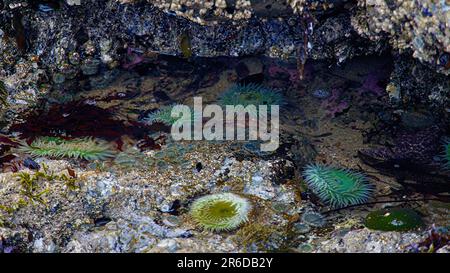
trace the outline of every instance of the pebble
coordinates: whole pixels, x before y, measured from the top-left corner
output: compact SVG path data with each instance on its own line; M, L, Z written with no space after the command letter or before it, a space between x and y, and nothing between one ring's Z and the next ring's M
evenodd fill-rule
M244 193L256 196L266 200L269 200L275 197L275 190L272 185L270 181L264 179L261 173L257 172L252 176L250 183L247 183L244 188Z
M163 239L165 240L161 240L157 245L157 247L162 248L166 250L171 253L175 252L178 248L179 247L177 242L173 239Z
M170 215L163 219L163 223L167 226L171 227L175 227L179 226L181 222L178 216Z

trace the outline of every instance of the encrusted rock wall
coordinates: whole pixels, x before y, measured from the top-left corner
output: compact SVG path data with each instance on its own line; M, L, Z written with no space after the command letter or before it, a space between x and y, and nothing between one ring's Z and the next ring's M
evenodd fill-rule
M180 0L81 0L79 6L76 1L38 1L2 0L0 6L0 81L4 83L4 89L0 94L7 105L1 105L0 114L3 124L16 119L41 97L45 96L51 88L62 86L81 77L109 78L112 70L129 65L144 58L151 58L158 54L174 55L184 57L205 57L263 55L303 62L307 59L327 59L339 64L354 56L375 54L386 50L389 41L394 50L408 51L432 69L448 75L450 61L448 0L434 1L386 1L380 0L360 1L332 0L311 1L303 0L272 1L268 0L212 0L208 1ZM442 96L448 96L448 90L443 90ZM402 89L402 82L395 87ZM414 91L396 93L406 94ZM446 108L442 102L439 107Z
M401 52L411 50L414 57L443 74L450 75L450 0L419 0L397 1L373 0L358 0L358 8L352 18L352 25L360 34L373 40L377 40L381 37L388 37L389 41L393 48Z
M153 6L145 1L83 0L80 5L56 5L44 4L39 1L20 1L4 0L0 16L0 49L2 53L0 57L0 76L9 94L6 99L9 105L2 110L3 121L15 120L41 96L45 96L50 88L57 87L69 81L76 81L78 77L94 77L123 66L127 57L150 58L156 54L203 57L263 55L286 59L299 57L306 61L306 57L317 59L335 59L341 62L355 55L376 53L381 50L377 43L368 44L365 39L359 39L354 31L347 27L350 23L350 15L341 12L334 17L319 18L328 12L328 6L313 7L318 12L317 19L294 15L288 3L275 1L218 1L211 7L211 0L196 4L191 1L152 1ZM342 1L335 1L342 8ZM204 17L195 17L196 13Z

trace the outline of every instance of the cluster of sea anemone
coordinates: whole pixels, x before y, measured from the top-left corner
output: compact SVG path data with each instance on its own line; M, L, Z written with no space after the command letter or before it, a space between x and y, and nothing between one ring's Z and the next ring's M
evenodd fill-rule
M226 18L228 19L237 20L249 19L252 15L252 9L249 1L234 1L230 2L225 0L208 1L190 0L177 1L157 0L146 0L156 7L171 13L173 13L186 18L192 21L203 25L208 24L213 24ZM130 2L130 0L122 0L122 2Z
M251 204L247 199L232 193L220 193L218 194L206 195L195 200L191 207L190 214L197 223L197 224L205 229L215 231L223 231L232 230L237 228L244 223L248 221L248 216L252 208Z
M364 175L358 172L324 165L315 164L311 164L306 167L304 173L305 180L311 190L325 203L336 208L365 203L370 197L373 191L373 186L369 183Z
M253 105L257 107L261 105L280 105L284 104L284 100L282 95L276 91L258 84L251 83L251 84L244 85L238 84L233 86L222 94L219 101L222 106L229 105L234 105L232 106L240 105L245 106Z
M89 160L104 160L112 157L115 155L113 147L107 142L103 140L86 137L87 138L74 139L68 140L57 137L38 137L30 144L24 143L16 149L19 152L25 153L35 157L71 158Z
M195 149L195 145L193 143L185 144L181 144L177 142L169 141L165 146L160 149L162 150L157 151L153 154L151 158L146 159L147 164L150 166L159 168L164 169L171 165L185 166L189 164L189 162L186 158L187 153L188 153Z

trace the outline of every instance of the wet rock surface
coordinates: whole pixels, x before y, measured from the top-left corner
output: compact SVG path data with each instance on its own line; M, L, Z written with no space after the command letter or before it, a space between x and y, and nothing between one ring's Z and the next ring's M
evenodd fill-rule
M191 6L191 9L168 5L166 0L150 4L143 1L104 1L86 1L79 5L71 3L50 4L40 3L25 4L14 1L5 1L0 16L2 24L0 48L4 53L0 58L1 79L6 86L2 100L9 102L0 110L6 127L13 120L19 120L23 114L39 105L40 98L47 97L52 88L58 91L60 99L71 97L70 93L83 87L78 84L80 80L89 77L91 86L104 86L108 84L120 68L133 68L142 63L152 63L158 55L171 55L191 58L202 57L265 55L297 62L300 75L307 59L323 59L340 64L354 57L378 54L389 51L383 30L368 30L361 27L369 18L364 10L376 11L377 18L382 21L385 15L382 3L371 3L359 8L345 1L322 1L321 5L314 5L313 1L252 1L230 9L225 6ZM435 75L436 68L426 56L426 65L410 66L401 64L412 59L408 52L402 60L398 60L388 90L394 103L401 103L403 108L419 104L448 115L448 77ZM256 72L247 71L244 64L239 76ZM422 85L433 81L434 87L430 89ZM445 47L440 58L440 63L445 62ZM439 37L439 42L432 47L447 43ZM439 14L444 11L446 7L438 7ZM411 76L411 68L419 77ZM427 102L416 99L427 97ZM199 18L193 14L203 13ZM421 25L417 22L419 31ZM423 53L429 52L419 49Z
M350 18L345 16L327 19L323 30L314 32L313 39L303 35L306 30L301 18L283 13L284 17L276 18L257 12L252 18L228 19L231 23L224 21L209 25L202 25L161 10L149 4L140 3L122 4L116 1L86 1L81 5L69 5L62 3L56 7L43 10L34 5L17 6L5 5L1 11L0 50L5 53L0 57L1 77L6 84L10 105L5 114L9 121L35 105L40 98L48 94L48 85L53 85L63 96L81 87L76 85L80 78L93 77L92 82L99 84L106 81L111 70L121 67L130 68L142 62L151 62L157 54L167 55L201 57L264 55L286 59L291 58L306 57L298 54L298 48L303 46L309 39L314 46L309 49L311 58L318 59L332 58L341 62L353 56L370 54L380 52L379 48L356 38L354 45L348 42L353 34L345 26L350 23ZM331 41L330 34L334 37Z
M211 14L196 6L194 13L179 13L178 9L164 6L165 1L157 1L158 8L142 1L90 1L80 6L15 6L16 1L2 1L15 7L1 10L0 53L0 95L7 94L6 105L2 105L2 133L0 139L0 252L342 252L448 252L448 170L443 168L442 141L448 134L448 78L407 55L356 57L386 52L386 36L373 41L361 37L349 26L362 11L346 1L321 1L331 6L314 10L307 8L311 1L260 1ZM192 104L192 96L201 96L204 103L218 103L222 93L235 84L260 84L280 92L287 103L281 107L280 147L274 152L261 152L256 141L193 141L175 142L170 139L168 125L143 123L148 114L173 103ZM308 188L302 173L310 163L333 165L366 173L369 181L374 187L374 195L369 203L347 208L331 208ZM224 192L233 193L247 199L253 206L248 221L236 230L217 232L201 228L190 215L191 204L199 197ZM91 137L109 141L114 156L103 160L59 159L25 154L16 150L18 146L29 144L38 136L72 138ZM423 220L425 226L404 232L384 232L367 229L363 220L372 211L397 207L414 209ZM305 35L308 19L302 11L315 12L318 21L312 25L314 31ZM246 10L251 10L255 14L248 18ZM192 17L198 12L202 20Z
M422 164L433 161L438 149L421 143L428 141L438 144L431 136L440 137L446 130L436 127L435 121L410 111L403 115L402 128L388 127L392 120L378 114L389 94L377 95L378 85L363 84L372 70L384 67L376 60L366 60L370 65L361 66L360 61L332 71L320 70L321 64L309 68L307 85L295 85L290 82L289 66L269 60L234 60L225 66L220 63L205 65L195 77L187 72L194 65L187 63L167 73L170 61L162 59L159 66L119 74L108 85L79 91L71 97L83 111L72 111L71 104L50 108L53 120L36 127L30 121L12 127L26 136L61 133L78 137L91 134L115 143L113 147L120 147L114 159L103 161L57 160L42 157L34 158L32 163L21 163L21 155L11 163L3 163L4 172L0 176L0 224L1 252L257 252L278 251L301 252L408 252L429 250L431 225L442 227L448 225L448 204L445 199L422 202L421 187L411 188L396 176L398 169L391 160L405 157ZM261 153L252 142L174 142L167 138L167 127L145 127L140 122L146 113L171 102L190 103L193 85L197 94L203 96L205 102L215 102L223 91L231 87L241 70L241 65L258 62L261 66L254 75L264 75L265 84L276 86L291 102L281 110L281 141L279 150L271 153ZM376 187L375 203L336 211L322 203L306 186L302 176L303 167L314 162L339 165L371 172L370 181ZM207 231L198 226L189 213L192 202L200 196L224 192L231 192L247 198L253 206L250 221L238 229L227 232ZM405 232L384 232L364 228L364 220L370 211L399 206L415 208L424 219L425 227ZM386 155L380 159L395 172L376 171L359 160L356 153L390 141L396 137L393 148L370 155ZM342 101L347 101L349 108L330 116L328 110ZM97 115L101 113L103 125L96 128L84 115ZM24 172L32 176L39 174L35 185L30 189L24 181ZM329 91L330 97L317 97L317 90L333 90L344 86L347 91ZM382 124L386 127L373 137L370 132ZM423 125L423 129L411 128L408 124ZM396 114L382 108L390 118ZM433 177L433 173L426 173L424 177ZM414 180L415 174L411 172L409 178ZM438 250L445 251L445 244ZM422 120L422 123L407 120Z
M384 232L376 232L365 229L348 231L345 235L335 237L330 241L322 242L322 246L316 251L323 252L368 253L391 253L404 252L408 246L421 240L421 236L417 234L413 233Z

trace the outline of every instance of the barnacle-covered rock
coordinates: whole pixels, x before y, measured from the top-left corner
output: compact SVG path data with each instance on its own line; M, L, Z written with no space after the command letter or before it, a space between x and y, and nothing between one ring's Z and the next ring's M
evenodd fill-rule
M417 60L409 58L405 53L394 57L394 68L390 77L390 82L386 89L391 101L392 105L407 110L412 107L430 109L435 116L440 116L443 121L447 120L450 113L450 80L448 76L437 73L431 68Z
M61 93L67 93L82 89L80 78L89 77L93 86L112 70L120 68L129 69L146 60L151 60L157 54L191 57L243 56L260 54L287 59L300 57L304 63L307 58L321 59L330 58L341 62L355 55L366 55L381 51L376 43L372 46L357 38L356 33L349 31L346 25L350 24L350 19L344 7L345 1L332 0L314 1L272 1L268 0L238 1L217 1L161 0L155 1L117 0L83 1L79 4L74 1L62 1L45 3L12 1L2 1L0 12L0 47L2 54L0 58L0 79L6 84L10 106L1 110L1 119L10 122L37 103L40 97L48 97L49 86ZM337 9L337 16L320 17L332 9ZM299 4L307 8L299 9Z
M418 97L423 105L423 103L442 114L449 111L449 104L450 90L448 86L450 71L450 2L445 0L424 0L396 1L374 0L366 1L360 0L351 19L353 28L361 35L374 41L382 39L387 39L395 52L400 53L402 57L396 59L394 71L387 89L390 96L395 102L402 102L408 105L415 105ZM416 58L420 63L411 60L410 56ZM436 71L448 77L435 75Z
M326 59L341 63L355 56L377 54L387 49L385 41L389 41L394 48L414 56L427 66L429 70L449 74L449 14L448 1L384 1L380 0L360 1L358 8L352 1L338 0L288 0L284 1L264 0L239 0L235 1L217 0L204 1L184 0L111 0L89 1L47 1L43 4L37 1L4 0L0 2L0 80L5 82L9 106L0 109L0 119L10 122L29 109L42 97L47 97L49 85L62 94L82 89L79 79L85 77L92 78L90 87L104 84L105 75L120 68L129 69L159 54L172 55L188 58L203 57L264 55L296 61L304 65L307 59ZM397 97L422 96L424 89L407 91L406 83L397 83L395 77L407 75L406 70L394 75L388 91ZM426 95L430 105L445 109L449 89L439 84ZM26 70L24 77L20 71Z
M338 3L346 2L339 0L322 0L318 1L314 0L237 0L233 1L221 0L209 0L205 1L187 0L148 0L146 1L165 11L171 13L184 17L192 21L202 24L216 24L221 21L228 20L232 20L236 21L249 19L253 16L272 17L287 15L292 15L293 12L300 14L304 12L317 10L322 11L332 8ZM118 0L123 3L137 2L138 1Z
M360 34L373 40L377 40L381 37L388 37L390 43L393 47L401 52L411 50L414 57L443 74L450 75L450 59L447 57L450 52L450 3L446 0L415 0L407 1L361 0L357 2L359 7L352 18L352 25Z

